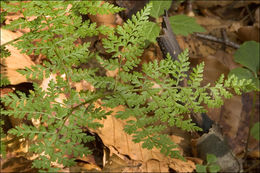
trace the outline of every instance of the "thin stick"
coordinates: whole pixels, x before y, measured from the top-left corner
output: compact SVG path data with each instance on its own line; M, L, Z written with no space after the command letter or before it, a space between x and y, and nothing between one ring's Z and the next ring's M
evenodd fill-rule
M233 42L228 40L229 39L225 40L221 39L213 36L199 33L195 33L195 37L196 36L200 38L216 42L221 43L234 48L238 49L238 48L241 46Z
M254 22L254 18L247 4L245 7L251 21L252 22Z

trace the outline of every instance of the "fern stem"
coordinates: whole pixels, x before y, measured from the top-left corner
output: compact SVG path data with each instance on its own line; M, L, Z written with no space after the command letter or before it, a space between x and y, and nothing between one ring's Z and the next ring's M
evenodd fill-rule
M90 104L94 102L96 100L111 94L110 92L109 94L107 93L105 94L100 94L95 97L92 98L86 101L81 103L78 105L71 108L69 112L64 119L62 124L59 130L60 131L62 131L62 129L64 126L66 122L69 118L72 114L73 116L73 111L74 111L78 108L88 103ZM55 144L58 138L58 135L57 135L53 143Z
M7 42L1 45L1 47L3 47L9 44L13 44L12 43L19 40L19 38L20 40L22 36L21 36L17 38Z
M114 87L113 91L115 91L117 87L117 85L120 75L120 70L122 66L122 56L119 60L119 68L118 66L119 70L118 68L118 74L116 76Z
M159 107L160 103L159 102L149 91L148 89L147 92L152 98L154 100Z
M60 131L64 126L64 125L71 115L73 115L73 111L74 111L80 107L86 104L91 104L98 99L102 98L106 96L111 95L111 93L108 93L104 94L100 94L95 97L92 98L79 104L79 105L72 107L66 117L64 118L63 123L61 126Z
M62 66L62 67L64 71L66 76L65 75L68 87L67 85L67 87L69 90L69 94L70 96L72 92L69 79L69 74L65 65ZM56 48L56 45L54 51L56 55L60 60L64 65L64 62L58 52L57 53L58 48Z

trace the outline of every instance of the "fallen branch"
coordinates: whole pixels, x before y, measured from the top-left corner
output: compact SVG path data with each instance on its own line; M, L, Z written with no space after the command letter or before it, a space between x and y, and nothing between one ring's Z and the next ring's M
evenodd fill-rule
M240 45L233 42L227 39L228 38L224 39L218 38L213 36L199 33L195 33L195 36L200 38L216 42L221 43L234 48L238 49L240 46Z

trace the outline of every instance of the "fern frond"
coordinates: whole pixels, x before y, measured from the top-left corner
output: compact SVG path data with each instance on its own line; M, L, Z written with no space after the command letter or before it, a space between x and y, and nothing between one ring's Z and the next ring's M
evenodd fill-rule
M137 65L140 61L141 60L136 58L141 55L143 51L144 44L145 38L145 33L143 32L144 26L148 23L147 19L148 19L149 12L151 8L151 5L147 5L145 9L140 12L139 12L135 15L132 16L132 20L128 20L123 26L118 26L116 29L116 33L120 36L118 36L114 34L113 33L109 34L107 39L103 39L103 44L106 49L106 51L110 53L114 52L113 57L119 58L122 59L128 59L125 63L120 66L126 71L130 70L137 66Z
M114 5L107 2L103 3L100 1L77 1L72 4L76 7L81 14L89 14L93 15L100 14L108 14L113 13L111 14L117 13L123 10L125 8L122 8L115 6Z
M29 120L38 119L39 125L33 125L23 124L10 130L9 133L29 139L32 143L29 148L30 152L38 154L33 163L34 167L49 171L58 172L57 168L52 167L53 163L59 163L66 167L73 166L75 158L92 153L84 144L95 139L93 136L88 136L83 129L90 128L96 129L103 126L95 120L104 119L112 114L94 105L95 101L102 99L102 107L113 108L124 104L125 111L117 112L115 117L126 121L125 132L132 136L134 142L140 142L144 148L152 149L156 147L163 153L172 157L183 158L177 149L177 145L163 132L167 127L175 126L186 131L195 131L202 130L189 119L185 119L183 115L193 112L205 112L204 104L210 107L217 107L223 105L223 97L230 98L234 92L240 94L244 91L251 91L254 86L249 80L239 80L234 75L225 80L223 75L214 86L200 86L203 76L203 63L199 65L189 73L188 49L180 54L178 61L173 61L169 54L166 59L160 61L156 60L142 65L142 71L138 72L133 69L139 65L144 48L146 37L145 28L150 23L148 21L151 3L125 23L115 29L103 26L98 26L88 20L83 20L82 14L104 14L120 12L122 9L106 2L96 1L41 1L19 2L17 6L12 2L0 2L6 12L20 12L23 16L5 27L10 29L29 28L31 32L24 34L14 45L24 53L45 56L47 60L42 65L38 65L18 71L28 78L39 80L50 77L53 73L56 77L49 81L48 87L43 90L39 85L34 84L34 90L27 95L21 92L13 93L1 98L4 105L8 110L1 109L1 114ZM102 40L106 52L111 54L111 59L106 59L89 50L90 43L74 43L80 38L99 35L100 33L108 36ZM118 70L118 74L114 78L98 74L98 68L92 68L84 69L79 66L83 63L88 63L93 57L107 70ZM82 89L78 92L71 86L71 82L81 82L84 81L90 83L95 89L90 91ZM1 56L9 56L8 52L1 46ZM187 79L188 86L181 86L182 82ZM56 101L62 95L62 100Z

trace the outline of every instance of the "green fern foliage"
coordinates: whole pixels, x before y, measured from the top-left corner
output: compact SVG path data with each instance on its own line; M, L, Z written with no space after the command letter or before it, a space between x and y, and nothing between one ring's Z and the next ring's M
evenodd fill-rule
M49 82L47 90L43 90L38 84L34 82L34 90L29 95L19 92L1 98L4 106L8 106L9 110L1 110L2 114L32 121L35 125L23 124L12 129L8 133L30 140L30 152L35 153L37 157L33 162L33 166L46 171L57 172L58 168L53 167L54 163L58 163L65 167L73 166L75 157L91 154L91 150L84 145L95 138L86 134L85 128L99 128L103 125L96 122L97 119L103 119L112 114L94 106L94 102L101 98L104 107L113 108L120 105L125 105L125 111L117 112L116 118L123 119L127 123L124 128L125 132L133 136L133 142L142 143L143 147L148 149L157 148L166 155L183 159L180 153L176 149L177 145L172 142L168 135L164 133L166 128L176 126L186 131L195 131L202 130L184 116L192 112L205 112L204 104L210 107L222 106L224 97L229 99L233 94L233 90L238 94L253 88L249 80L238 80L234 75L225 80L223 76L216 82L215 86L200 86L203 76L203 63L190 71L188 59L188 49L179 55L179 61L173 61L169 54L166 59L143 64L141 72L134 69L140 64L140 57L144 50L146 35L145 29L149 23L148 18L153 5L149 4L124 24L114 29L96 25L89 20L83 20L82 15L89 14L93 15L100 14L117 13L122 9L106 2L103 4L99 1L40 1L20 2L15 5L12 1L7 3L1 1L2 8L8 12L20 12L25 15L5 27L14 30L20 28L29 28L30 32L23 35L14 45L24 53L38 55L44 55L46 59L43 64L18 71L28 78L40 80L50 77L53 73L58 75ZM107 53L111 54L111 58L107 59L89 50L90 43L84 43L75 45L75 41L86 36L94 36L105 33L107 37L102 40L103 45ZM88 63L91 58L97 60L104 69L111 70L118 69L118 75L114 77L99 75L96 68L81 68L81 63ZM71 82L79 82L85 80L95 87L94 91L82 90L78 92L72 87ZM182 84L187 80L187 85ZM27 19L33 15L33 19Z
M5 58L10 56L11 54L6 47L2 46L0 46L0 50L1 54L0 58L1 60L1 65L3 65L5 64L2 64L2 60ZM7 77L6 77L4 73L1 72L0 77L0 87L5 86L10 84L10 82Z

